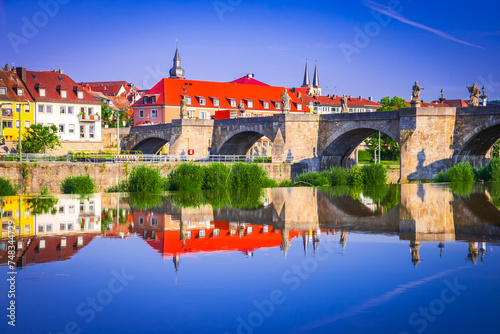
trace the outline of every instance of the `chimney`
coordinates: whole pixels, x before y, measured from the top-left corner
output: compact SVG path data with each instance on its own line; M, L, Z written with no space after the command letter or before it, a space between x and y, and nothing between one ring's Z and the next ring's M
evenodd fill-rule
M64 70L59 69L59 74L64 74L63 71Z
M371 97L368 98L370 99L368 100L373 101L373 98Z
M359 96L359 100L362 100L362 96Z
M22 67L16 67L16 71L21 80L24 82L26 81L26 68Z
M247 73L247 78L252 79L254 76L254 74L250 73L248 75Z

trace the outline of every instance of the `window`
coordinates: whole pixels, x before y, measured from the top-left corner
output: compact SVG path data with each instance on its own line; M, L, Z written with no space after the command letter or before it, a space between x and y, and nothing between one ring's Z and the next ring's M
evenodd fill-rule
M199 101L200 101L200 105L206 105L206 99L204 98L200 98Z
M30 234L31 230L30 225L25 225L24 228L24 234Z
M24 94L24 89L22 88L17 88L17 95L19 96L23 96Z
M302 110L302 104L299 104L298 102L297 106L297 110Z
M46 113L51 114L52 112L52 106L51 105L47 105L46 108Z
M80 112L84 114L85 112L85 107L81 107L80 110Z
M276 104L275 102L275 107L276 109L280 109L281 107L281 103L277 102Z
M151 99L151 104L156 104L156 96L152 96Z
M140 226L144 225L144 217L139 217L139 224Z
M253 101L247 101L247 104L248 108L253 108L254 106L254 105Z
M157 119L158 117L158 110L151 110L151 119Z
M190 231L186 231L186 239L191 239L192 235L192 232Z
M73 134L75 131L75 125L73 124L69 124L68 128L68 132L69 134Z
M144 104L148 104L148 97L145 96L144 99Z
M39 93L40 97L45 97L46 95L46 89L44 88L39 88Z
M46 227L46 232L52 232L52 224L47 224ZM41 247L43 246L40 247L43 248L46 246ZM44 244L45 245L45 241ZM39 244L41 245L41 243Z
M73 224L72 223L68 223L67 228L68 226L68 231L72 231L73 229Z
M11 121L2 121L3 125L3 128L13 128L13 122Z
M236 107L236 100L231 100L230 104L232 108L233 107Z
M194 116L194 110L189 110L187 111L188 115L188 118L193 118Z
M89 211L94 211L94 201L92 200L90 201L89 202Z
M84 97L83 91L78 91L77 94L78 99L83 99Z
M63 124L59 124L59 133L65 133L65 125Z
M199 233L199 238L204 238L206 235L206 230L200 230Z
M88 115L94 115L94 108L90 107L88 109Z
M206 111L200 111L200 119L210 119L210 112Z
M30 113L30 105L28 104L24 106L24 109L25 113Z
M89 138L94 138L94 127L95 126L91 125L89 127Z
M263 229L261 230L265 233L268 233L269 232L269 228L268 225L263 225Z
M2 87L1 89L0 87L0 95L6 95L6 88Z
M74 205L70 205L68 208L68 213L70 214L74 214L75 212L75 207Z
M38 108L38 112L40 113L44 113L45 109L45 106L43 105L39 105Z
M218 99L214 99L213 101L213 105L217 107L220 106L220 100Z
M26 120L25 123L25 127L26 129L30 128L31 124L32 123L28 120Z
M192 102L192 101L191 97L185 97L186 101L187 104L191 104Z
M67 98L67 90L63 89L64 90L60 90L61 99L62 98Z
M220 234L220 230L218 229L214 229L213 231L213 235L214 237L218 237Z
M158 218L156 217L151 217L150 222L152 227L153 226L158 226Z
M44 231L44 225L39 225L38 228L38 233L43 233Z
M60 206L58 210L58 211L60 214L64 214L65 211L64 206Z
M25 210L24 217L25 218L30 218L31 216L31 211L29 210Z
M74 107L70 106L67 108L67 111L68 115L72 115L74 112Z
M66 107L65 106L61 106L60 109L60 114L66 114Z
M85 202L81 201L80 204L79 208L81 213L82 212L85 210Z
M263 105L265 109L269 109L269 102L264 102Z
M80 128L80 138L85 138L85 126L81 125Z
M144 110L139 110L139 118L144 118Z

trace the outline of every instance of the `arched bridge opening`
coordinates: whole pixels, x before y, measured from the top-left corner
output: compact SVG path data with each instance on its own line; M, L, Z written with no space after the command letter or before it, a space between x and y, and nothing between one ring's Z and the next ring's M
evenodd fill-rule
M500 124L495 125L485 129L472 136L464 145L456 157L456 162L463 162L467 161L476 167L480 167L484 165L487 161L486 156L491 152L492 148L496 142L500 139Z
M259 140L264 139L263 142L270 142L265 135L258 132L252 131L244 131L234 135L224 142L220 148L217 153L221 155L237 155L242 156L253 153L250 150ZM257 155L262 156L270 156L271 154L272 143L261 149Z
M143 153L144 154L158 154L162 149L168 142L167 140L160 138L149 138L140 142L134 146L133 151L139 151Z
M345 168L349 168L356 164L356 160L355 151L365 140L370 138L375 139L371 142L374 146L378 146L378 136L379 130L371 128L358 128L346 132L332 139L321 156L321 168L326 169L335 166L340 166ZM397 146L399 139L383 132L381 132L382 138L386 138L385 143L386 147L390 149L393 146ZM399 160L399 149L393 149L395 157ZM384 145L384 140L382 140L380 144Z

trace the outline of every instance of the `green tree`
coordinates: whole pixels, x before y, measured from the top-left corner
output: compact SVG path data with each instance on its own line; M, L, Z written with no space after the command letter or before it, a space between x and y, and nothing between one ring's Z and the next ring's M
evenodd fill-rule
M51 150L57 147L61 147L59 136L57 134L58 128L54 125L50 126L45 126L38 124L32 124L29 128L24 135L22 146L25 153L46 153L47 148Z
M382 160L390 160L392 161L399 160L399 156L400 148L397 142L389 136L381 132L380 141L381 148L380 148ZM374 135L374 136L365 140L365 142L372 157L374 157L376 151L378 156L378 150L379 140L378 135Z
M380 102L382 105L382 107L376 110L379 112L384 111L391 111L398 110L402 108L408 108L408 106L405 99L400 98L396 96L392 97L392 98L388 96L383 98L382 98Z

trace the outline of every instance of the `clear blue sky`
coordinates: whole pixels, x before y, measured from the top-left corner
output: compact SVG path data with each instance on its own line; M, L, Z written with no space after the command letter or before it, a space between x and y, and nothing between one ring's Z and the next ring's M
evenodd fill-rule
M177 38L187 79L219 81L230 81L248 73L254 73L257 79L272 85L292 87L302 85L305 58L309 59L312 77L315 59L318 63L321 84L324 93L372 96L378 100L383 96L396 95L409 99L413 83L416 79L425 89L421 97L426 101L438 98L442 87L447 98L468 98L465 85L477 81L480 87L486 85L490 99L500 99L500 4L495 0L483 1L475 5L469 1L401 0L391 13L390 23L381 25L372 14L385 12L397 0L301 1L226 0L182 1L141 1L61 0L57 10L46 16L39 1L17 0L0 0L0 63L14 63L32 70L62 69L77 81L124 80L149 88L168 72L171 66ZM356 39L357 31L369 31L368 40ZM39 24L36 32L28 31L26 22ZM342 49L353 52L348 58ZM52 3L58 0L43 0L41 2ZM385 23L389 18L380 14Z

